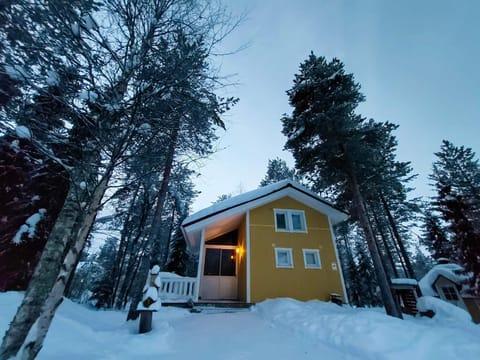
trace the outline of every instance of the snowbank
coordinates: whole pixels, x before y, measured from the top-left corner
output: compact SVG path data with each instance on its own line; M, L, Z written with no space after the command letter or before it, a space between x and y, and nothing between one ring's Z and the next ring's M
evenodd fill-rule
M445 301L434 297L428 296L423 296L418 299L417 303L417 307L419 311L424 312L431 310L435 313L434 319L437 320L441 319L443 321L452 321L460 323L468 323L472 322L470 314L466 311L461 308L454 305Z
M153 359L154 355L164 354L172 352L174 331L170 322L190 316L188 310L176 308L162 308L162 316L154 315L152 333L138 335L138 321L125 322L127 312L98 310L77 304L65 298L56 314L38 359L58 360L105 359ZM16 309L23 297L23 293L13 292L0 293L0 336L2 337L15 313Z
M281 327L293 332L303 338L308 338L314 341L331 344L361 359L454 359L458 358L467 359L480 359L480 345L478 340L480 336L480 327L472 323L461 322L454 324L450 321L442 323L442 319L416 318L409 316L404 320L393 318L375 310L341 307L334 304L317 301L301 302L289 299L268 300L259 304L255 308L262 317L276 327Z
M132 359L174 359L178 360L207 359L211 360L270 359L280 360L300 359L304 360L333 359L447 359L478 360L480 353L480 326L467 322L447 320L441 316L436 319L407 317L404 321L386 315L378 309L355 309L317 301L303 302L287 299L262 301L252 311L190 314L186 309L163 307L153 315L153 332L138 335L138 322L125 322L126 312L97 310L66 300L60 305L38 359L60 360L103 359L127 360ZM0 293L0 336L2 336L22 299L21 292Z

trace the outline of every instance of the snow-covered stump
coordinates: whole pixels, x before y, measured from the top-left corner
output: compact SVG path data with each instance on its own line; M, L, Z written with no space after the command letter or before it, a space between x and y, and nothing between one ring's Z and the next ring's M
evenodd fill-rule
M161 279L159 275L160 271L160 267L155 264L149 272L146 284L143 290L143 295L142 300L137 307L137 311L139 311L140 315L139 332L140 334L150 332L152 329L152 319L154 311L158 311L161 306L161 302L158 295L158 292L161 287Z

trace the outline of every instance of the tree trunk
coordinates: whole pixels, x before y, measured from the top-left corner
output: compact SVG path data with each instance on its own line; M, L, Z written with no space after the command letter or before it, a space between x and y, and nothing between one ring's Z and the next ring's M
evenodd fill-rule
M80 210L77 199L77 190L71 178L71 184L63 207L51 232L21 304L17 310L16 314L7 331L4 336L0 350L0 359L7 359L15 356L20 349L30 329L40 314L41 308L47 298L59 272L65 249L68 244L68 240L80 214Z
M130 292L136 280L142 284L145 284L147 280L148 276L149 263L148 256L143 256L137 264L135 271L135 276L132 277L129 286L127 290L127 294ZM138 319L139 313L137 310L138 303L142 300L142 287L139 287L140 290L135 292L131 302L129 310L127 316L127 321ZM138 270L140 269L144 271L140 271L140 275L137 279Z
M148 261L152 260L152 254L159 250L162 244L159 243L162 223L161 219L168 190L168 185L172 168L180 127L181 118L179 118L176 123L170 140L161 184L156 203L155 210L147 240L148 244L147 249L149 253ZM136 294L127 315L127 320L132 320L138 318L138 313L136 310L141 294ZM161 263L164 264L164 258L162 255Z
M161 185L159 191L155 208L155 212L152 221L150 231L148 237L148 242L153 246L149 249L154 253L161 250L159 249L167 244L160 244L160 238L162 222L161 220L168 190L168 185L172 168L176 148L180 122L180 120L174 130L169 146L164 170L163 172ZM160 253L160 263L164 264L165 261L164 256L166 250Z
M389 223L391 227L395 238L400 249L401 254L403 258L408 272L407 275L408 277L415 278L415 274L407 252L404 245L395 222L385 199L381 194L381 200L388 219Z
M395 239L391 226L388 226L389 233L393 241L395 252L400 261L401 266L403 271L404 277L408 277L408 271L406 266L405 261L402 255L397 242Z
M166 266L170 255L171 239L175 221L176 206L176 202L174 199L174 202L171 217L171 221L170 223L168 236L166 244L166 248L165 261L161 264L163 269Z
M111 166L105 174L91 196L90 203L82 219L78 232L72 235L75 241L72 247L68 252L62 264L61 269L49 294L41 310L40 316L30 330L25 344L23 348L22 359L34 359L41 349L56 310L63 300L63 296L68 279L73 271L78 258L81 254L84 247L93 223L108 185L112 172Z
M388 244L388 242L386 238L386 234L384 232L382 228L382 225L379 220L376 214L374 212L373 216L382 240L383 246L384 247L390 263L392 272L395 277L398 277L398 274L393 256Z
M115 299L117 298L117 294L118 290L123 278L123 272L125 264L126 258L127 249L128 241L133 231L132 228L131 219L133 215L135 206L137 205L137 198L140 187L141 186L137 186L134 192L124 224L121 232L121 236L116 256L115 255L114 274L113 272L114 283L112 295L112 303L110 304L112 307L116 304Z
M402 314L393 296L385 270L383 267L380 255L378 250L373 232L370 226L365 207L363 198L360 192L358 183L355 174L349 174L351 191L352 191L354 210L359 221L360 225L363 229L374 267L374 269L381 292L383 302L388 315L402 319Z

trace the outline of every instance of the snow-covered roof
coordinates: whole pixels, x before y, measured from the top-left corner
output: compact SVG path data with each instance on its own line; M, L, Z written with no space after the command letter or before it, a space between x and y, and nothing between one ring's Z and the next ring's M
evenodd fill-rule
M416 286L418 283L416 279L406 278L392 278L391 281L392 284L397 285L409 285Z
M346 220L348 216L346 213L338 209L332 204L298 183L287 179L235 196L212 205L193 214L186 218L182 224L183 229L190 246L194 250L199 246L198 241L198 237L200 230L210 224L214 223L218 232L222 231L224 232L233 230L232 226L238 226L246 211L263 205L286 196L290 197L328 216L333 225Z
M439 264L434 266L423 278L419 280L419 286L424 296L436 296L438 295L434 289L434 285L437 280L439 276L443 276L457 285L459 285L468 279L468 275L466 275L463 267L457 264L449 263L447 264Z

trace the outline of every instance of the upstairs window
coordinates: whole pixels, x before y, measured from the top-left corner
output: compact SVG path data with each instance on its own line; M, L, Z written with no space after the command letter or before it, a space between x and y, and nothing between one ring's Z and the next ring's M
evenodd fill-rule
M275 225L276 231L291 232L306 232L306 226L305 215L304 211L300 210L294 210L274 209L275 219Z

